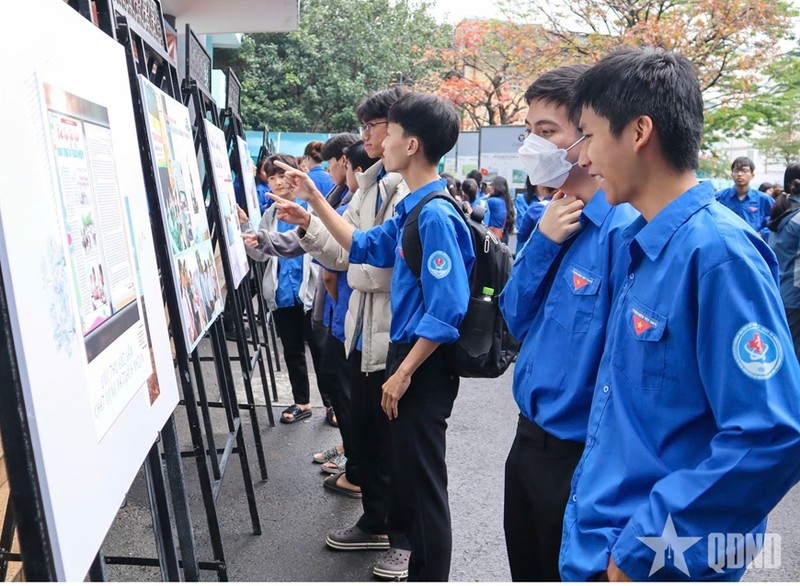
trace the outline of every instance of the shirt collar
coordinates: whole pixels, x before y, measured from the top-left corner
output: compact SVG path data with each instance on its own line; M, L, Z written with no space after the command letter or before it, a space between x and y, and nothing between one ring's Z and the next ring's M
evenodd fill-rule
M612 207L607 201L603 190L598 190L589 202L585 206L583 210L583 215L596 226L599 227L603 224Z
M689 189L662 210L648 223L641 215L622 233L626 241L636 240L646 255L652 260L656 259L680 226L701 209L710 205L714 200L714 190L710 182L703 182Z
M396 211L399 216L407 215L424 197L432 192L439 190L445 190L446 186L446 180L440 179L431 182L414 191L401 200L396 206Z

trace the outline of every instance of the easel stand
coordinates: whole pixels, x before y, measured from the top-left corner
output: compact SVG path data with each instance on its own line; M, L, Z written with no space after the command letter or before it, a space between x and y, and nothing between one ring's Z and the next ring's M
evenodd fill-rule
M260 363L263 373L263 364L260 349L250 356L242 316L241 298L252 299L247 277L238 286L234 286L232 263L224 237L225 225L215 178L216 171L212 162L210 145L205 124L206 119L219 129L220 125L218 110L210 94L211 59L187 23L186 30L186 70L182 87L184 103L192 113L192 124L196 149L204 164L205 174L203 181L203 190L210 201L208 212L208 221L212 234L212 240L219 249L229 296L231 317L233 323L239 360L245 388L246 402L243 406L249 411L262 479L267 480L266 460L264 454L251 380L256 363ZM224 336L213 344L215 361L219 359L226 364L219 364L226 374L226 381L230 386L233 397L232 405L238 417L239 404L236 399L229 363L230 358ZM271 404L267 396L269 421L274 424ZM265 376L261 383L266 385Z
M268 317L266 313L266 305L260 291L260 285L264 278L265 263L261 263L249 258L250 271L255 277L256 295L259 311L259 320L254 316L252 300L252 296L248 298L244 291L240 291L239 303L246 309L246 319L250 326L254 350L253 357L261 358L261 348L263 347L267 357L270 382L274 400L278 399L275 372L269 346ZM249 174L251 170L242 168L242 161L245 156L249 159L249 153L240 153L240 144L237 138L246 139L244 128L239 115L241 84L229 66L226 71L226 108L221 111L221 125L225 133L228 151L232 152L233 170L240 179L243 192L245 188L245 173ZM258 360L265 399L271 426L274 426L274 416L272 412L272 405L267 388L263 359ZM244 196L244 208L249 216L251 202ZM258 334L258 321L261 325L265 343L260 342ZM280 364L277 358L277 344L273 330L273 347L276 351L276 362L280 369ZM255 361L251 360L251 369Z
M158 179L155 174L146 122L146 114L137 77L140 73L169 96L181 102L180 88L175 63L167 53L160 4L155 0L136 3L106 0L97 4L101 28L112 31L126 52L145 182L158 263L164 284L163 288L176 352L176 365L191 435L192 450L187 453L181 452L176 427L172 419L162 433L164 453L181 553L180 559L172 555L169 541L157 544L159 558L106 557L106 562L144 566L169 565L182 567L186 581L198 581L200 569L215 571L220 581L228 580L227 568L216 505L229 454L234 450L233 443L237 444L254 533L261 533L246 453L232 384L220 384L221 403L225 408L228 425L228 441L219 460L208 412L204 385L196 350L188 354L177 294L173 285L177 277L172 271L169 240L163 224L161 205L158 195ZM193 456L196 462L213 555L213 560L198 561L194 547L194 537L183 477L181 457ZM230 369L225 367L227 361L220 358L215 364L218 381L231 381ZM224 338L221 325L217 319L211 326L212 343L216 345ZM154 531L164 533L169 523L154 518ZM198 406L204 409L205 421L201 424ZM144 10L147 14L131 14L134 9ZM205 448L204 431L209 439L209 449ZM192 369L195 374L196 393L192 378ZM151 30L146 27L160 26L159 30ZM212 472L208 471L210 456Z

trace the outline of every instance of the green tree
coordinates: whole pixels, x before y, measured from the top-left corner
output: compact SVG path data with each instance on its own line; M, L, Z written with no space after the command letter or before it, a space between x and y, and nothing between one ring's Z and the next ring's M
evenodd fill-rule
M411 85L428 72L429 66L419 60L424 49L445 46L451 34L450 27L435 23L429 0L413 3L407 0L300 0L299 30L289 33L272 33L245 35L241 49L234 51L219 51L214 55L217 66L230 65L242 82L242 117L245 127L289 131L337 132L355 129L358 125L354 110L359 100L369 93L397 83Z

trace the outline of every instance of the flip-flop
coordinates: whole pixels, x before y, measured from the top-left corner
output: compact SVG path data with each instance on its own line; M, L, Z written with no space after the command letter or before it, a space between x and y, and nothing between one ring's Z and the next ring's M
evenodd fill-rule
M363 494L359 491L357 492L338 485L337 484L338 478L345 473L339 473L328 477L324 480L323 485L326 489L342 494L351 498L361 499Z
M290 424L311 417L311 409L305 410L301 409L295 404L283 410L280 419L281 423ZM292 415L291 419L283 417L286 415Z

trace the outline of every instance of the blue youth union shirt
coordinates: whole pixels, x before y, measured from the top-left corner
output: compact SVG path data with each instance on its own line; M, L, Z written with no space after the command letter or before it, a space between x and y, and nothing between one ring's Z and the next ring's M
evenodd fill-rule
M751 188L742 200L739 199L734 186L720 191L716 193L716 199L726 207L743 219L756 231L762 234L765 239L768 237L769 232L766 227L774 201L771 197L761 192Z
M702 184L691 188L647 223L640 217L623 235L632 242L620 260L629 277L615 297L609 320L605 348L597 375L584 453L575 471L565 515L560 562L561 577L566 581L584 581L607 569L610 552L619 568L634 580L739 580L745 568L709 567L717 554L710 533L763 533L767 514L800 477L800 367L792 355L792 344L777 288L775 257L763 241L714 200L712 187Z
M330 327L332 335L338 340L343 343L345 342L345 331L344 324L352 291L347 279L347 270L343 271L333 271L337 276L337 299L335 303L327 292L325 296L325 305L323 323L325 327ZM337 212L341 217L349 206L349 202L336 208ZM321 265L318 261L314 260L314 262Z
M547 277L563 246L554 243L537 230L515 260L511 276L500 297L501 309L511 332L522 343L514 373L513 393L520 411L526 418L560 439L584 442L595 377L603 349L606 324L610 309L612 292L624 282L626 274L611 275L613 258L623 246L622 231L639 215L628 203L613 207L607 203L604 192L598 191L584 208L581 219L583 225L551 277Z
M537 225L539 220L543 214L545 209L552 197L547 197L542 201L534 200L528 208L525 213L519 224L517 242L523 244L528 241L532 232Z
M291 307L302 304L299 294L303 278L303 263L304 255L291 258L278 258L276 297L275 301L278 308ZM285 232L297 229L294 225L278 220L277 227L277 232ZM294 200L304 208L307 208L307 202L300 200Z
M442 343L449 343L458 339L458 329L466 312L470 294L468 277L474 262L474 252L470 233L463 218L450 203L442 199L435 199L425 205L417 220L422 247L421 288L402 255L402 239L403 227L410 212L428 193L446 188L445 180L435 180L405 197L395 207L396 215L382 224L365 231L355 230L349 256L350 262L369 264L384 268L394 267L391 286L392 314L390 338L393 343L414 343L420 337Z

